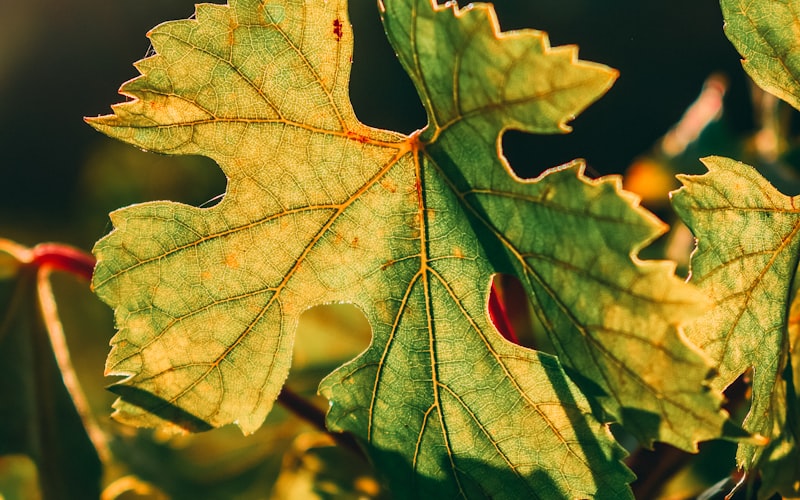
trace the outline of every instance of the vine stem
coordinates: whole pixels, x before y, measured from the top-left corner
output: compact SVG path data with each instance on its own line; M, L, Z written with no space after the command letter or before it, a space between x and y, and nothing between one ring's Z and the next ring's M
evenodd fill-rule
M41 312L64 383L84 424L90 439L95 447L102 462L107 464L111 459L111 453L105 434L94 418L71 361L63 327L60 321L50 281L51 271L60 271L69 273L86 282L90 282L96 262L95 257L87 252L65 244L57 243L44 243L28 248L9 240L0 238L0 251L9 254L22 265L34 267L37 271L37 288ZM351 434L331 432L327 429L325 422L325 412L306 398L291 390L288 386L284 386L277 399L278 403L291 412L332 437L336 443L360 457L366 459L363 451Z
M94 447L101 462L106 466L112 463L112 455L106 435L94 417L88 399L83 390L72 363L62 323L61 323L50 281L50 275L53 268L46 265L40 265L37 272L37 290L39 298L39 305L42 316L64 385L71 397L73 404Z
M53 353L66 389L101 462L106 465L111 463L112 456L106 435L102 430L93 415L87 398L81 386L72 362L63 328L58 312L49 276L53 270L66 271L85 281L90 281L96 260L92 255L68 245L57 243L48 243L40 244L31 249L5 239L0 239L0 250L12 256L23 266L33 268L36 274L38 303L43 323L47 332Z
M276 401L285 408L323 432L327 433L337 444L350 451L360 458L366 460L365 454L352 435L347 433L330 432L327 428L325 422L325 412L306 398L293 391L286 385L284 385Z
M39 270L44 269L50 271L55 270L67 272L87 282L91 281L92 275L96 261L93 255L72 246L60 243L42 243L30 248L24 246L10 240L0 238L0 252L6 253L23 265L33 267Z

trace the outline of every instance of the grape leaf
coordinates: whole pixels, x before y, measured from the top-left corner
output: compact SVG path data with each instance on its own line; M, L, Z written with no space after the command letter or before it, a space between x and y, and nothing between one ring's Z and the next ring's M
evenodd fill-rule
M136 64L142 75L120 89L133 100L114 106L114 114L89 120L98 130L154 152L209 155L229 177L226 195L216 207L201 209L170 202L147 203L112 212L113 232L97 243L94 288L115 309L118 326L106 373L128 377L117 385L116 417L142 426L170 422L193 431L235 422L248 434L261 425L286 377L298 316L316 304L346 302L359 306L373 328L373 340L366 352L329 376L319 388L331 401L328 426L361 436L397 492L475 496L498 495L628 498L630 474L619 462L622 452L555 358L508 343L492 325L486 308L491 277L501 271L522 279L572 376L647 443L658 438L692 450L697 440L718 436L724 423L719 394L702 389L710 365L700 352L682 341L678 324L703 307L703 296L674 277L672 265L631 258L664 228L611 178L595 181L583 177L583 163L575 162L530 182L514 177L499 150L500 136L506 128L542 133L567 132L566 122L606 91L617 74L604 66L578 61L574 47L550 48L545 33L529 30L501 35L491 6L437 6L429 0L385 0L380 6L388 36L418 89L430 119L427 128L408 136L370 128L357 121L346 94L353 43L344 1L231 1L229 6L199 4L195 19L162 24L149 34L157 54Z
M781 375L785 368L789 344L787 336L793 277L798 265L800 214L797 208L800 198L791 198L780 193L750 166L723 157L710 157L702 160L710 171L702 176L678 176L684 187L673 194L673 205L678 213L692 230L698 240L691 264L691 281L708 294L716 304L712 311L686 326L687 336L715 360L718 375L711 385L722 390L749 368L753 367L751 408L744 422L745 430L767 437L776 437L774 419L786 413L786 399ZM744 442L738 452L739 463L749 469L755 465L764 449ZM783 392L783 397L775 397L775 391Z
M493 13L463 8L452 17L424 7L422 2L385 2L383 17L389 39L418 90L428 114L429 125L422 133L426 159L445 176L484 246L492 245L487 255L495 270L521 277L563 363L624 427L648 446L655 438L691 450L697 441L719 435L722 419L716 410L720 400L711 394L697 395L710 370L700 353L684 344L676 327L687 315L704 310L704 298L673 277L673 266L665 262L631 263L631 256L664 231L662 223L637 206L631 195L622 195L611 178L592 186L572 181L574 174L554 172L537 186L512 178L504 158L498 154L500 133L507 127L541 134L569 130L564 123L575 113L562 104L592 83L589 70L598 67L582 61L574 63L574 48L564 47L551 50L541 33L507 34L499 36ZM560 75L558 83L533 77L533 70ZM679 381L669 375L677 369L686 376ZM546 238L535 226L549 229ZM493 62L487 65L486 54L492 54ZM486 65L483 74L473 70ZM485 89L487 80L495 85ZM568 68L574 64L582 71Z
M787 102L800 110L800 38L796 29L800 21L800 4L793 0L720 0L725 23L725 34L743 57L742 66L759 86Z

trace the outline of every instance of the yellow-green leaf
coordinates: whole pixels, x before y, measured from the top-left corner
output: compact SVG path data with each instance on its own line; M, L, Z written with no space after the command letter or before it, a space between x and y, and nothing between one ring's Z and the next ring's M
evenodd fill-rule
M710 369L703 355L682 340L677 326L686 318L705 309L704 298L673 276L672 264L632 262L631 257L666 229L655 217L638 207L638 200L620 191L617 179L587 182L578 163L565 171L555 172L538 182L518 182L498 150L501 132L509 128L539 133L568 132L567 122L590 102L586 98L602 93L616 76L613 70L577 59L576 47L550 48L546 35L532 30L500 34L493 12L480 5L456 10L427 8L424 1L383 2L383 17L389 38L416 86L428 114L429 126L421 133L426 160L442 173L485 248L495 270L519 276L524 283L563 363L585 391L600 401L610 414L647 445L658 439L692 450L697 441L719 436L723 418L717 409L720 399L702 387ZM678 380L668 375L677 370L684 375Z
M800 297L793 291L794 298L791 304L788 322L789 351L787 363L773 393L773 406L775 414L773 420L773 428L770 441L765 449L758 465L761 474L762 484L758 493L760 499L768 499L776 492L786 499L800 498L800 428L800 399L796 390L800 385L800 322ZM797 275L792 282L794 290L798 288Z
M701 176L679 176L684 187L672 196L675 209L697 237L697 247L692 258L691 280L715 302L711 311L686 327L687 336L714 359L718 375L712 383L715 388L724 389L746 370L752 368L752 404L743 426L749 432L775 438L774 420L786 411L786 397L773 397L776 390L784 391L780 378L786 364L788 349L787 333L792 292L792 279L797 268L800 243L797 233L800 228L800 198L782 195L751 167L727 158L711 157L702 160L710 172ZM739 463L748 468L755 467L761 448L750 444L741 444L738 455Z
M550 48L545 33L530 30L501 34L490 5L439 6L429 0L385 0L379 5L389 38L417 87L430 119L427 128L408 136L367 127L356 120L347 95L352 42L345 0L231 0L230 5L198 5L196 19L162 24L149 34L157 55L136 63L142 75L120 89L132 100L114 107L115 114L90 120L93 127L143 148L163 153L200 154L214 158L228 177L228 189L220 204L206 210L169 202L146 203L113 212L114 231L98 243L94 288L115 309L119 330L106 366L108 374L128 377L112 388L121 395L117 417L143 426L169 422L195 431L235 422L248 434L257 428L269 411L285 379L299 314L318 304L346 302L361 308L373 330L369 349L322 381L321 390L330 400L329 427L359 435L398 495L627 498L630 473L618 461L623 454L579 387L646 442L661 438L691 450L698 440L720 436L725 419L718 395L704 387L708 361L681 338L680 323L703 308L703 297L675 277L670 263L638 261L635 253L664 228L620 189L618 179L588 180L579 161L530 182L514 177L499 150L501 133L508 128L544 133L567 131L566 123L604 92L617 76L610 68L577 60L575 47ZM486 310L491 276L501 271L521 278L577 387L556 358L508 343L495 329Z

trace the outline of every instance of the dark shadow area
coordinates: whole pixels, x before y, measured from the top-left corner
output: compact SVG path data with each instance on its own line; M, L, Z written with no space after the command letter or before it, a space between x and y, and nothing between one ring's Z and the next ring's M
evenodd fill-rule
M600 447L597 441L590 439L578 441L577 445L581 446L585 455L590 463L603 465L591 469L595 482L600 485L606 484L607 478L597 472L606 467L613 467L616 462L621 462L627 453L619 446L611 457L605 457L604 452ZM580 411L575 410L565 412L570 419L571 426L578 436L585 435L590 435L591 430L583 419L584 415ZM555 377L562 371L553 369L547 372L550 376L550 382L555 387L568 385L570 377ZM560 391L559 400L565 408L574 408L577 404L572 394L567 391ZM613 498L613 494L601 486L604 495L609 494L608 498ZM606 422L608 419L601 419L596 417L599 422ZM593 398L586 396L591 406ZM584 396L587 391L581 387ZM629 481L634 479L632 473ZM554 359L554 364L559 363ZM592 408L594 414L595 409Z
M546 500L569 497L567 492L560 488L554 476L561 473L558 463L539 463L536 469L529 471L530 463L517 474L511 468L495 466L473 457L449 456L442 448L437 454L436 460L443 479L438 480L422 474L411 466L409 459L396 452L377 449L369 444L363 446L384 475L383 479L394 498L442 498L497 499L530 498ZM598 490L592 497L598 499L613 499L624 498L624 490L614 490L611 485L624 483L626 474L620 471L624 452L619 448L608 456L593 439L585 439L578 443L571 441L570 446L579 446L593 467L593 480ZM583 412L575 407L576 402L567 391L559 391L559 399L569 408L567 412L571 425L579 436L588 436L591 431L583 420ZM563 387L567 381L557 368L548 370L552 377L549 381L556 387ZM538 450L530 449L531 462L535 462ZM543 359L544 363L556 363L554 358ZM618 475L614 477L608 470L616 470ZM631 474L626 480L634 480Z
M383 451L367 446L368 453L377 462L383 464L380 470L385 473L383 479L392 498L464 498L472 500L485 499L505 499L528 498L542 500L565 498L564 492L560 490L551 475L543 469L537 469L524 476L526 493L521 496L515 492L520 483L520 477L510 469L495 467L482 461L471 458L455 457L456 472L444 453L439 458L439 469L458 476L457 480L452 476L446 480L439 480L420 474L411 467L406 458L394 452ZM609 492L600 492L596 498L612 499L616 497L605 495Z
M661 418L658 414L636 408L621 407L620 410L621 415L619 424L629 433L638 439L641 445L641 437L655 434L661 422Z

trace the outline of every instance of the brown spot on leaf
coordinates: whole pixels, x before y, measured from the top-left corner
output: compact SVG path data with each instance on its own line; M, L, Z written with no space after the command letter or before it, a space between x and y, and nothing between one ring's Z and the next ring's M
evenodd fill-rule
M338 18L333 21L333 32L336 37L337 37L337 41L340 41L343 35L343 26L341 21Z
M351 131L348 131L347 134L348 138L354 140L363 144L368 142L369 138L367 137Z
M463 259L464 257L463 251L458 247L455 247L453 250L453 256L459 259Z
M392 180L388 179L381 179L380 184L383 188L392 193L395 193L397 190L397 186Z
M225 265L231 269L235 269L239 268L240 265L238 260L235 254L232 253L225 256Z

